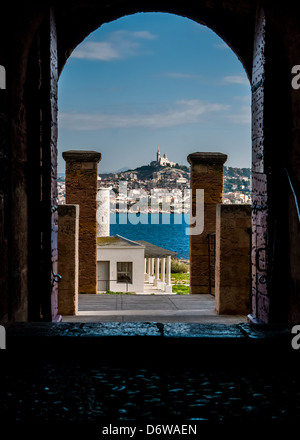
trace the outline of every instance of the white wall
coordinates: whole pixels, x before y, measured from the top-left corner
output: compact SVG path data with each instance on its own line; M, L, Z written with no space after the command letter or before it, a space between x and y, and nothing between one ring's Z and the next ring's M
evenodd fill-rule
M133 269L132 284L128 284L128 292L144 292L144 248L136 247L109 248L100 246L97 249L97 261L110 261L110 280L117 280L117 262L132 262ZM115 281L110 281L110 290L117 292L126 292L127 283L118 283Z

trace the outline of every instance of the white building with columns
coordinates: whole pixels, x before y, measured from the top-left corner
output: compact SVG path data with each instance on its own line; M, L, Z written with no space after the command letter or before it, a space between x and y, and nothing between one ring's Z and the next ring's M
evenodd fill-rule
M176 252L170 251L145 241L138 240L130 240L119 235L114 236L110 236L110 187L104 188L98 188L97 199L97 292L103 292L104 291L145 293L145 286L152 287L156 292L165 293L172 293L171 276L171 257L177 256Z
M97 292L104 292L109 291L116 292L144 292L144 246L136 242L117 235L116 236L100 237L97 238Z
M157 246L145 241L139 240L136 242L140 244L145 248L144 254L145 262L144 260L145 268L145 282L152 284L160 290L167 293L172 293L171 274L171 258L177 256L176 252L171 251Z
M97 237L97 292L104 292L109 290L113 292L122 292L145 293L145 285L153 286L153 290L162 293L172 293L171 274L171 257L176 255L176 253L162 248L145 241L135 241L116 235L117 236L101 237Z

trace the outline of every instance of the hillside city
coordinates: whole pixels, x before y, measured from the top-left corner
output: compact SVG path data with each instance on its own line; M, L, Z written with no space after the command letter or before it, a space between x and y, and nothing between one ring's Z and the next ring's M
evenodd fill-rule
M120 204L124 202L124 195L119 192L120 186L120 182L126 183L128 193L127 200L128 208L132 209L138 197L141 193L148 198L149 208L155 206L163 202L170 202L172 212L172 203L175 200L181 200L180 196L186 195L181 212L186 212L189 208L189 196L190 182L190 167L169 161L166 155L161 156L158 148L156 161L152 161L149 165L142 166L135 169L112 173L103 174L99 174L98 179L98 188L109 188L112 190L111 194L112 208L118 213ZM224 166L223 195L223 204L247 204L251 203L251 172L250 168L235 168ZM58 204L65 204L65 175L59 175L58 180ZM163 210L160 205L159 210Z

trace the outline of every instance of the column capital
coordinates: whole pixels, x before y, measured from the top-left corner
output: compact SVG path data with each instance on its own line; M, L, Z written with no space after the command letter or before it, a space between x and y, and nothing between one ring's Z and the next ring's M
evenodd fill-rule
M77 150L69 150L64 152L63 151L62 155L65 161L68 162L93 162L97 163L101 161L101 153L95 151Z
M224 164L227 160L228 156L226 154L215 152L195 152L195 153L188 154L187 159L190 165L199 164Z

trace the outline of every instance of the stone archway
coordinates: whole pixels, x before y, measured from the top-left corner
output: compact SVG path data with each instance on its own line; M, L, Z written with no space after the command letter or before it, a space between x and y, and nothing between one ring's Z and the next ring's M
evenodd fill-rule
M45 6L26 8L26 4L16 12L8 8L2 16L6 22L1 31L2 41L8 41L5 50L0 49L0 60L7 68L7 98L9 102L7 113L11 122L9 129L10 155L6 158L9 178L2 177L1 194L9 214L1 235L1 242L8 247L8 270L4 275L9 283L7 299L2 299L2 318L14 320L39 319L56 320L56 188L56 105L58 76L72 51L89 33L104 23L134 12L167 12L185 16L210 27L232 48L242 63L252 84L253 152L253 203L252 298L253 320L265 323L296 321L300 316L300 285L299 252L300 233L294 202L286 176L287 169L295 187L300 187L300 177L297 116L299 112L299 98L290 87L290 75L292 64L298 64L299 44L296 37L299 29L299 7L291 1L279 6L267 5L262 6L260 1L230 0L221 3L217 0L205 0L188 4L166 0L158 5L154 0L148 0L137 4L133 1L125 3L111 0L105 3L78 1L69 5L61 4L49 9ZM285 110L283 115L274 105L274 92L277 103ZM3 38L13 34L13 40ZM37 208L39 213L38 221L35 214ZM285 144L285 155L281 154ZM279 206L278 193L281 201Z
M192 281L196 278L199 278L196 273L197 270L199 265L195 264L193 264L192 267L192 272L193 272L191 277ZM193 259L193 262L196 263L197 258L193 256L192 251L192 247L191 250L191 259ZM192 285L191 286L193 292L191 293L197 293L196 290L196 286ZM71 53L71 49L70 48L68 53L68 51L64 51L64 54L69 53ZM62 59L61 64L62 67L64 64L64 59ZM250 74L248 71L248 76L250 76ZM218 202L220 203L223 201L221 200ZM242 59L241 55L239 58ZM251 54L252 52L252 47L251 49ZM206 242L205 245L207 248ZM205 241L207 240L205 237ZM198 21L200 20L195 20ZM206 267L205 270L207 269ZM97 25L96 27L98 27ZM250 69L249 71L251 71ZM77 37L78 39L78 36ZM232 36L231 37L232 39ZM75 38L76 40L76 37Z

